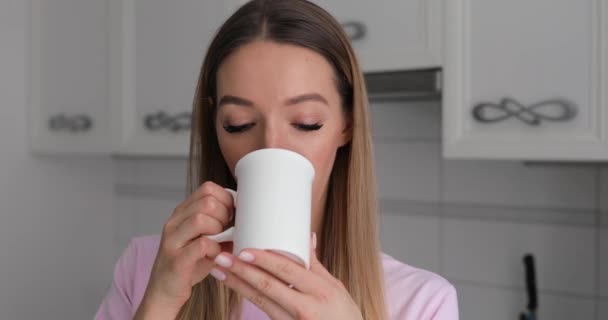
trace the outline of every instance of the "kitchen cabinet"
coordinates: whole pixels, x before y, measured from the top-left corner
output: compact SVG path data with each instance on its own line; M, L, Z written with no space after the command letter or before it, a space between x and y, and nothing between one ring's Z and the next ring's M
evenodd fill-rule
M37 153L106 154L111 150L110 132L111 128L109 104L109 53L106 49L108 44L107 31L110 23L107 19L108 9L106 1L96 0L85 1L81 0L32 0L30 10L29 56L28 95L29 104L28 115L28 124L31 149Z
M174 1L154 0L32 0L31 15L30 133L32 149L37 152L54 153L113 154L132 156L184 156L188 154L191 110L201 64L209 42L221 23L245 1L240 0L218 1L183 0ZM441 42L442 0L403 0L361 1L319 0L319 4L336 16L350 35L364 72L372 72L435 68L441 65Z
M445 2L443 125L443 153L446 158L578 161L608 161L608 0L510 0L451 0Z
M211 1L189 0L170 1L160 0L110 0L110 19L112 26L110 33L111 55L111 96L114 150L117 154L143 156L147 155L170 156L183 156L188 154L190 125L190 114L201 65L209 43L217 29L238 6L238 1Z
M213 1L183 0L170 2L161 0L112 0L111 18L112 24L111 47L113 124L121 126L113 130L116 152L120 154L133 155L183 156L188 154L189 136L189 117L201 63L208 43L216 30L244 1ZM437 67L440 63L440 28L441 0L409 0L405 1L385 0L376 2L362 1L325 1L316 1L337 16L351 35L355 37L353 43L362 63L364 71L382 71ZM362 25L365 29L360 39L357 35Z
M209 1L187 0L172 1L152 0L31 0L30 30L29 123L31 149L38 153L59 153L181 156L188 155L190 116L196 83L206 48L217 28L238 6L238 1Z
M442 20L443 22L443 0L381 0L377 1L357 0L346 1L342 0L312 0L331 13L343 26L350 38L364 72L376 72L402 70L436 68L441 66Z

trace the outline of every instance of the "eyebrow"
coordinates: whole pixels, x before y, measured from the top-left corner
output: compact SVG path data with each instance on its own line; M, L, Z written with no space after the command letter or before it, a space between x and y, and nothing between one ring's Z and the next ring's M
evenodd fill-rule
M252 101L242 98L235 96L230 95L226 95L222 97L218 103L218 108L226 104L233 104L241 106L246 106L250 107L254 105Z
M329 105L328 101L321 95L317 93L306 93L308 94L303 94L287 99L284 104L287 106L297 104L308 101L315 101L320 102L326 105ZM232 104L240 106L250 107L255 106L253 102L244 98L239 97L230 95L224 95L220 100L218 104L218 108L226 104Z

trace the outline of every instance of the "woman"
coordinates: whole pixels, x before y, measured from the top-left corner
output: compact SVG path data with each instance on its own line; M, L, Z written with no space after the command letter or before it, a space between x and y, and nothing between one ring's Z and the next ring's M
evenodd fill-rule
M312 3L301 0L254 0L244 5L225 22L210 45L202 67L194 104L189 165L190 196L176 208L164 226L161 236L142 237L134 239L116 264L114 281L96 316L101 319L251 319L458 319L455 287L438 275L403 264L379 252L376 215L372 153L365 86L352 48L340 25L326 12ZM233 209L231 197L222 187L236 188L234 169L236 162L247 153L262 148L281 148L296 151L312 161L316 173L313 185L311 268L307 270L286 258L269 252L249 249L237 257L230 254L231 248L208 239L204 235L216 234L233 224Z

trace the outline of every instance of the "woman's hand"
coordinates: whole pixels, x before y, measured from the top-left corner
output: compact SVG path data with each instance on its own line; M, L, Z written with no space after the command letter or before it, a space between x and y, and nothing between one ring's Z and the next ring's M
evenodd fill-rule
M311 266L310 271L282 255L267 251L250 249L242 251L238 258L227 253L223 253L217 256L215 261L219 266L213 269L210 273L219 280L224 281L225 285L236 291L255 304L273 319L316 319L362 319L361 313L342 283L331 275L318 260L315 253L316 241L313 233L311 256Z
M214 265L213 258L222 251L222 247L217 243L201 235L210 235L220 233L231 220L234 214L233 197L222 187L212 182L205 182L187 199L178 205L164 226L158 252L151 273L149 282L141 304L134 319L148 319L152 316L159 319L175 318L182 306L191 295L193 285L197 284L207 276ZM230 247L225 247L223 251L231 251Z

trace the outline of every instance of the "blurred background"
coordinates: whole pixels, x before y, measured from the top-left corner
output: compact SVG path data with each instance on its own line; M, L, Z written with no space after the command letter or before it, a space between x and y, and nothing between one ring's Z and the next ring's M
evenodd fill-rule
M455 285L458 290L461 320L518 319L530 301L522 257L527 254L534 256L539 320L608 319L608 1L604 0L404 0L358 1L316 0L343 24L357 51L369 88L380 202L383 250L403 262L439 273ZM111 283L114 263L133 236L158 233L175 206L184 199L190 110L201 61L213 32L243 1L179 0L0 0L0 276L0 319L91 319Z

